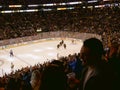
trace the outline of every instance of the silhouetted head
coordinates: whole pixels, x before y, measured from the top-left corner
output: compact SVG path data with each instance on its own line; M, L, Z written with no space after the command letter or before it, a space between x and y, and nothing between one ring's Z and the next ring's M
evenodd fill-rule
M80 52L80 56L83 61L84 64L89 65L94 65L100 61L102 57L103 53L104 55L104 50L102 42L98 39L94 38L89 38L91 39L86 39L83 43L83 45Z
M66 90L66 83L67 79L66 81L66 76L63 70L59 65L55 64L52 63L52 64L46 67L43 72L42 77L41 86L40 90ZM56 62L57 61L53 62L56 63Z

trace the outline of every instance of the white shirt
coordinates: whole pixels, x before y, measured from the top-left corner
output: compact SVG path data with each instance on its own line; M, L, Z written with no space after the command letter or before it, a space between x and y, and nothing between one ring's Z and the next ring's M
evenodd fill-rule
M88 69L86 73L85 78L83 84L83 90L84 90L86 84L89 79L94 73L95 69L90 67L88 67Z

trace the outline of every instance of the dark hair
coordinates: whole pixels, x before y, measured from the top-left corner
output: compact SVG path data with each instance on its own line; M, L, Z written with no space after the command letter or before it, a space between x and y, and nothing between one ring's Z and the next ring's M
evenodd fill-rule
M91 53L95 54L99 54L100 56L104 54L104 50L102 42L98 39L96 38L88 38L90 39L86 39L83 43L83 46L88 47L91 51Z
M64 72L61 68L60 66L59 68L59 66L55 64L50 64L52 65L47 66L43 72L43 73L41 81L41 85L40 90L66 90L67 84L67 80L66 76Z

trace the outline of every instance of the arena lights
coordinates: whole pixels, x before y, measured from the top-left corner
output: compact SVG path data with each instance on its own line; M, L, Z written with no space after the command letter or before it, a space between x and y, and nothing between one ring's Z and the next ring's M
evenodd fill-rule
M96 0L91 0L93 1L88 1L88 3L94 3L99 1Z
M41 9L44 11L52 11L52 9Z
M83 3L80 1L76 2L68 2L67 5L72 5L79 4Z
M92 9L93 7L94 6L89 6L86 8L88 8Z
M67 9L71 10L72 9L76 9L73 7L68 7Z
M27 10L5 10L0 12L3 13L13 13L26 12L38 12L40 10L36 9L29 9Z
M38 12L38 9L29 9L27 10L19 10L19 12Z
M105 5L96 5L95 8L101 8L105 7Z
M56 3L50 3L48 4L43 4L43 6L56 6Z
M57 8L57 10L70 10L75 8L73 7L66 7L68 8L64 7L66 8Z
M9 8L13 8L22 7L22 5L9 5Z
M42 4L36 4L32 5L28 5L28 7L35 7L42 6Z
M42 6L51 6L64 5L73 5L78 4L82 4L82 2L80 1L76 1L78 2L73 2L61 3L52 3L46 4L42 4Z
M1 6L0 6L1 9L3 7Z
M67 8L57 8L57 10L67 10Z
M66 3L59 3L59 5L66 5Z
M105 1L111 1L109 0L102 0Z
M14 10L4 10L6 11L1 11L1 13L14 13Z

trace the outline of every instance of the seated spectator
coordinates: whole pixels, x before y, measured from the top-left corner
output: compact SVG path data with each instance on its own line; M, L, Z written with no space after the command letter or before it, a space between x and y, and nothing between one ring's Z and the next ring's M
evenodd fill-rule
M30 83L32 87L32 90L39 90L40 86L41 78L41 74L39 70L34 70L32 73L31 79Z
M6 89L9 90L14 90L18 89L19 90L16 86L17 83L16 82L14 78L10 78L7 85Z

